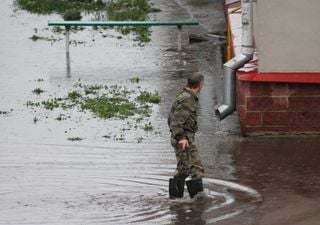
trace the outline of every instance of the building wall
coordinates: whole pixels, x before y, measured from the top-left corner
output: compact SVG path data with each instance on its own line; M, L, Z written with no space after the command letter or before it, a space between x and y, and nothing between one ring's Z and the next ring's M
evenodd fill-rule
M240 116L240 125L242 135L247 136L264 135L287 134L320 134L320 84L294 83L257 82L244 81L238 80L237 83L238 97L237 101L238 109Z
M258 50L259 64L259 72L320 72L320 0L257 0L257 20L255 32L255 37Z

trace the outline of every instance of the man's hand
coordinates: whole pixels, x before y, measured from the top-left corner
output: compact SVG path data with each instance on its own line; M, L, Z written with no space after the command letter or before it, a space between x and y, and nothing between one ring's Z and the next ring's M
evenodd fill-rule
M180 147L184 150L189 147L189 143L188 140L184 139L183 139L178 142Z

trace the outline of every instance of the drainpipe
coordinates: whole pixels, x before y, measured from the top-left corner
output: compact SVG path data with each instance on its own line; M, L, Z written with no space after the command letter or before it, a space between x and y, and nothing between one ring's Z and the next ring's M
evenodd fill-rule
M224 64L223 68L224 78L224 85L223 104L217 109L215 113L219 120L222 120L236 110L236 71L253 58L254 49L253 44L253 0L241 0L242 22L242 34L241 53L236 56Z

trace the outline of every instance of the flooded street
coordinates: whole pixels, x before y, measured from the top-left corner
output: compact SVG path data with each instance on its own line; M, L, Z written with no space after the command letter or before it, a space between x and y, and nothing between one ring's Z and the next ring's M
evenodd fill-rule
M183 51L177 52L177 29L173 27L152 27L151 41L141 48L131 35L118 39L119 32L110 29L97 31L90 28L71 34L70 63L65 56L65 42L63 34L53 34L47 26L48 21L62 20L58 15L38 16L18 9L13 0L2 0L0 4L0 16L3 26L0 37L0 112L7 112L0 115L0 224L6 225L63 224L169 224L273 225L318 225L320 220L320 165L320 140L316 137L282 137L244 138L240 136L238 117L236 113L221 122L217 121L213 111L222 101L222 76L223 40L213 38L207 42L188 44L188 35L206 32L219 33L224 31L225 25L222 1L177 1L153 1L155 8L160 8L161 12L149 15L152 20L185 20L196 19L200 21L201 27L183 27ZM185 84L186 76L199 70L205 77L205 89L200 93L199 128L197 142L206 172L204 186L208 199L201 201L191 201L186 191L183 200L171 201L168 197L168 181L174 172L176 159L168 137L167 116L174 97ZM162 99L161 104L152 106L152 115L136 125L134 119L99 119L89 112L73 109L65 110L61 109L47 110L42 107L27 107L27 101L40 102L51 98L64 96L78 83L92 85L115 85L134 90L157 91ZM55 39L34 41L29 38L35 34ZM154 129L148 132L142 128L150 121ZM44 89L44 93L36 96L32 91L37 88ZM139 83L131 83L132 77L139 77ZM55 118L62 113L66 118L60 121ZM81 137L82 141L69 141L75 137Z

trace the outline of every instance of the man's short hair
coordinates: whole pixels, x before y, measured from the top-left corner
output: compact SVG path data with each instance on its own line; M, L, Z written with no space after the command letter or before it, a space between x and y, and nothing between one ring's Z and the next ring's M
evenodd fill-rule
M187 87L192 88L197 88L200 84L200 83L204 81L204 76L202 74L198 73L193 73L195 74L190 75L187 80Z

